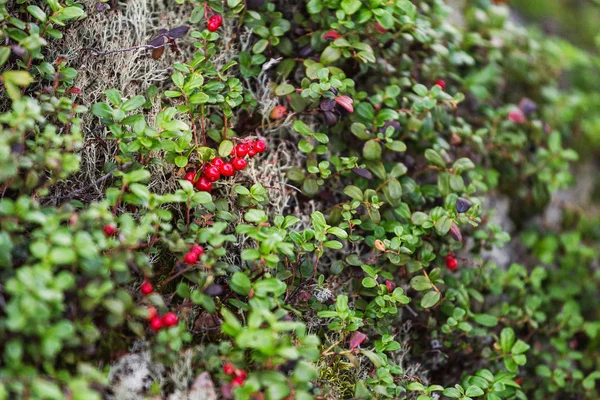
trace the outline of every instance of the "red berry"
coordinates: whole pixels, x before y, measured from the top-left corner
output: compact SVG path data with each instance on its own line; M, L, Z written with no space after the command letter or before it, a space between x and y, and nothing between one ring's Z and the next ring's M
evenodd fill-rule
M247 155L249 150L249 148L247 145L243 144L240 144L236 146L235 150L235 154L239 157L243 157Z
M248 156L252 157L256 155L257 153L256 149L253 147L251 147L248 151Z
M244 380L247 378L247 372L244 370L240 369L236 369L234 372L235 377Z
M444 88L445 90L446 85L445 81L441 79L439 79L435 81L435 85L437 85L441 87L443 91Z
M240 170L242 170L246 168L247 164L246 160L245 160L241 158L235 158L232 160L232 164L235 169L239 171Z
M446 266L450 271L454 271L458 266L458 261L451 255L447 255L446 258Z
M154 319L158 314L156 308L152 306L151 306L149 307L148 308L148 312L149 314L148 319L150 320Z
M209 166L205 169L204 173L204 177L210 181L213 182L217 181L220 177L220 174L219 169L213 166Z
M212 159L211 163L214 167L219 168L225 163L223 159L219 157Z
M184 255L184 262L187 264L191 265L195 264L198 260L199 256L199 254L195 253L190 251Z
M203 247L196 244L194 244L191 248L190 252L191 252L200 256L204 253L204 251Z
M162 322L166 327L170 327L175 325L178 323L178 319L177 315L173 312L167 312L162 318Z
M208 178L202 177L197 181L195 186L197 190L202 191L211 191L212 189L212 183L207 179Z
M144 295L148 295L153 292L153 287L151 283L149 282L145 282L141 285L140 289L141 291Z
M231 364L225 364L223 367L223 372L227 375L232 375L235 371L235 367Z
M107 236L114 236L116 233L116 227L112 224L108 224L103 227L103 233Z
M222 17L219 15L214 15L209 18L207 25L208 30L212 32L216 31L222 24Z
M243 385L244 381L245 380L237 377L232 380L232 385L235 386L239 386Z
M155 331L159 331L163 326L163 322L162 319L157 316L156 316L152 318L150 322L151 329Z
M77 94L81 94L81 89L76 87L73 87L68 90L70 92L68 93L79 95Z
M191 171L186 173L184 178L187 182L188 181L193 184L195 180L196 173L195 171Z
M226 163L222 165L220 169L220 172L223 176L230 177L235 173L235 170L232 164L230 163Z
M260 140L259 140L255 142L253 148L259 153L263 153L266 149L266 145L264 141Z

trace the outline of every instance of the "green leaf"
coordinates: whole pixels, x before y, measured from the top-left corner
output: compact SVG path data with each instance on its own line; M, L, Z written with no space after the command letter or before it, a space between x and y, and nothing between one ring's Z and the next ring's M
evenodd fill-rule
M435 223L435 227L438 234L444 236L442 235L446 235L449 231L452 225L453 221L452 219L445 215L444 215L438 219Z
M466 396L473 397L481 396L484 395L484 391L480 388L478 386L474 386L474 385L468 387L465 392Z
M367 141L364 146L363 149L363 157L368 160L379 160L381 157L382 150L380 144L374 139L370 139L372 140Z
M417 275L411 279L410 284L412 288L418 291L423 291L431 289L433 286L430 280L426 277L422 275Z
M124 102L121 108L124 112L130 112L135 110L139 108L145 104L146 100L144 96L138 95Z
M252 50L255 54L259 54L265 51L269 43L267 39L261 39L255 43L252 49Z
M265 211L256 209L250 209L249 211L245 213L244 218L246 222L259 223L264 222L268 219L267 218Z
M511 353L514 355L518 355L524 353L529 350L530 346L530 345L520 339L516 341L516 343L512 346Z
M502 349L503 353L507 354L510 353L510 352L515 341L515 334L513 329L509 327L502 329L500 336L500 348Z
M55 247L50 250L49 257L50 261L54 264L61 265L65 265L72 264L76 259L76 255L73 249L66 247Z
M27 7L28 12L37 19L42 22L45 22L47 17L43 10L42 9L35 5L31 5Z
M439 167L444 168L446 167L445 163L442 157L439 153L432 149L427 149L425 152L425 157L430 163Z
M432 307L438 303L441 297L439 292L435 291L431 291L427 293L426 293L424 297L421 299L421 303L420 303L423 308L428 308Z
M497 325L498 323L498 319L494 316L486 314L477 314L473 316L473 320L479 324L488 327L493 327Z
M183 168L184 167L188 164L188 158L185 156L181 155L174 158L174 161L177 167Z
M346 231L340 228L336 227L332 227L327 230L327 233L332 234L336 236L341 239L344 239L348 238L348 235Z
M413 86L413 91L418 95L421 97L426 97L428 94L428 90L424 85L420 84L417 84Z
M360 350L360 352L368 358L373 364L376 368L384 367L383 366L387 364L386 363L383 358L379 355L371 351L367 350Z
M330 45L330 46L326 47L324 51L322 53L320 57L320 62L324 65L332 64L336 61L341 57L342 53L341 49L334 47Z
M342 0L340 4L342 9L347 15L351 15L355 13L360 9L362 4L360 0Z
M349 185L344 188L343 192L350 197L355 200L359 201L363 201L363 194L362 190L357 187L353 185Z
M390 143L386 143L386 147L396 152L405 152L407 148L406 144L401 141L395 140Z
M232 276L229 283L230 288L235 292L242 295L246 296L250 293L251 287L251 282L249 278L244 273L240 272L235 272Z
M285 83L277 86L275 90L275 94L278 96L284 96L294 92L295 91L295 87L294 86L290 84Z
M228 140L223 140L220 144L218 149L218 153L220 157L227 157L231 155L233 151L234 147L234 145L232 141Z
M72 6L70 7L66 7L60 10L55 16L58 20L65 21L70 19L74 19L86 16L86 13L81 8Z
M461 396L460 392L457 389L453 388L447 388L443 391L443 395L452 398L460 398Z

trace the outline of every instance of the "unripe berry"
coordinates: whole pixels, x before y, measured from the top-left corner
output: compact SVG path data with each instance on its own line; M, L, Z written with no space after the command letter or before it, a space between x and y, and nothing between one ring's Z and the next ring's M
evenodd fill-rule
M232 164L235 169L239 171L240 170L242 170L246 168L247 164L246 160L245 160L241 158L235 158L232 160Z
M178 323L178 319L177 315L173 312L168 312L162 317L162 321L164 325L164 326L169 327L176 325Z
M163 326L163 322L161 318L157 316L156 316L151 319L150 324L151 329L155 331L155 332L160 330Z
M212 32L213 32L217 31L222 24L222 17L219 15L214 15L209 18L207 25L207 29Z
M114 236L116 233L116 227L112 224L108 224L103 227L103 232L105 235L106 236Z
M205 169L204 173L204 177L210 181L210 182L214 182L217 181L220 177L220 173L218 169L214 166L209 166Z
M253 147L257 153L263 153L266 149L266 145L264 141L260 140L259 140L255 142Z
M190 251L184 255L184 262L189 265L191 265L195 264L198 260L199 255L196 253Z
M212 184L207 178L203 177L202 177L197 181L195 186L197 190L207 192L212 190Z
M151 283L149 282L145 282L141 285L140 289L141 291L144 295L148 295L153 292L153 287Z
M230 163L224 163L220 168L220 172L223 176L230 177L235 173L235 170L232 164Z
M151 306L147 308L149 314L147 319L150 320L151 320L157 316L158 314L156 308L152 306Z
M243 157L247 155L248 154L249 148L246 144L240 144L236 146L235 150L235 154L239 157Z

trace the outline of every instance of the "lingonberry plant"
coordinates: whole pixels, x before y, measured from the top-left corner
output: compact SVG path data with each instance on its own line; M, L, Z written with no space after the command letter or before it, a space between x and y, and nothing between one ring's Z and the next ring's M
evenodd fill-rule
M578 133L592 138L594 124L582 124L580 116L599 118L587 108L568 102L571 94L557 80L574 74L574 65L585 60L588 74L598 71L598 60L561 42L515 26L505 5L485 0L449 7L443 0L241 1L176 0L168 28L157 26L122 36L138 42L106 49L73 47L65 56L51 57L64 39L82 29L102 29L95 19L125 17L147 6L138 2L0 1L0 61L4 91L0 113L0 399L204 398L211 399L497 399L599 398L597 286L598 233L587 210L565 207L562 224L545 225L538 222L551 203L552 193L572 183ZM120 58L104 90L77 75L110 58ZM127 63L156 69L156 75L121 86L113 82ZM137 359L125 375L119 375L119 365ZM508 198L505 212L496 205Z

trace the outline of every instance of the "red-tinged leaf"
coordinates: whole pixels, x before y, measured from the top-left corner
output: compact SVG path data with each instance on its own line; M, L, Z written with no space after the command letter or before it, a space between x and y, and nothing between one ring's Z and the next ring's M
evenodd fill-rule
M186 35L188 32L190 28L187 26L181 26L168 31L167 34L168 36L174 39L180 38Z
M371 180L372 178L373 177L371 172L366 169L358 167L359 168L352 168L351 171L356 174L366 179Z
M356 331L351 335L350 340L350 349L354 349L358 347L367 339L367 335L361 332L357 331Z
M338 32L334 30L331 30L327 32L321 37L325 40L335 40L341 37L341 36Z
M458 226L454 223L453 222L449 231L449 235L455 240L461 242L462 242L462 235Z
M335 97L335 101L341 106L349 112L351 113L354 111L353 104L353 99L348 96L340 96L336 98Z

